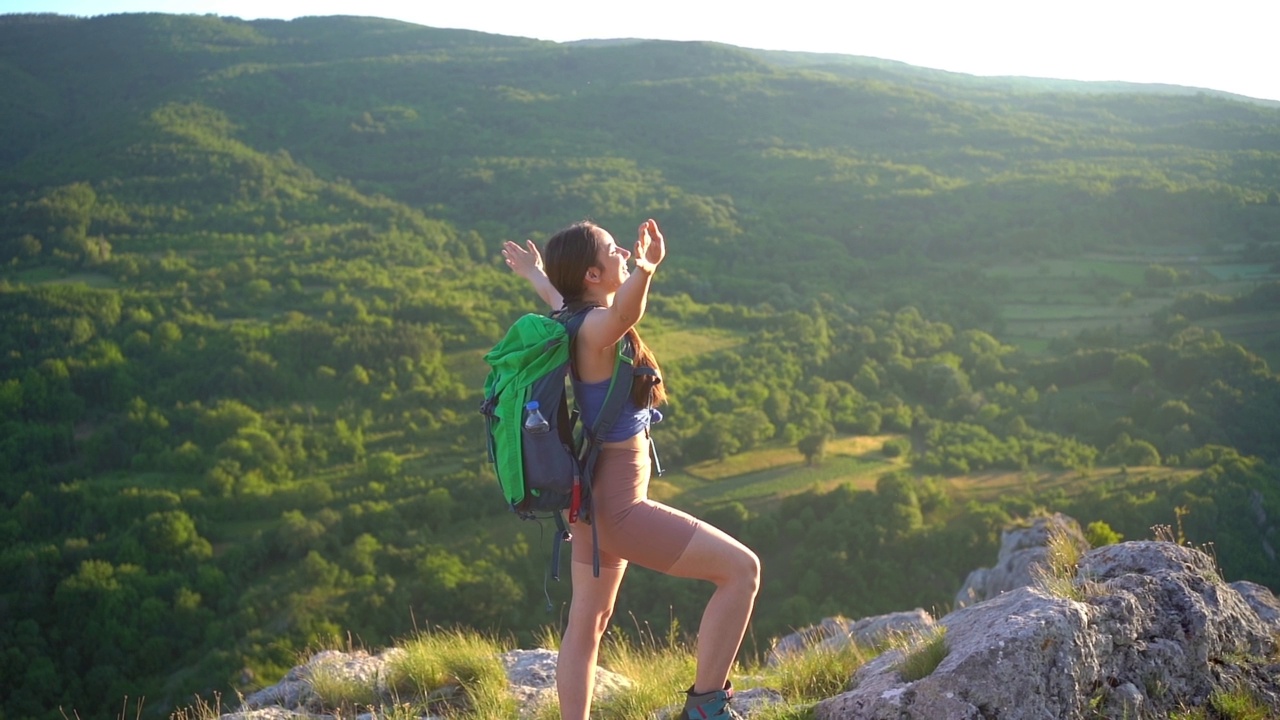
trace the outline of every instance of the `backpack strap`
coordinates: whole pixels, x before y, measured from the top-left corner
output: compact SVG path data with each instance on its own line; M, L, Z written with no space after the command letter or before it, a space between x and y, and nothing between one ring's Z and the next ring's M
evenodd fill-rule
M582 503L589 520L593 510L591 493L594 471L604 436L617 420L631 392L635 374L657 375L651 368L638 368L635 364L635 349L629 339L624 337L617 343L613 373L600 410L591 429L583 428L583 439L580 460L582 471L581 483L582 493ZM588 306L568 311L568 316L562 319L570 337L570 362L572 367L573 344L588 311L599 306ZM597 527L594 522L590 522L593 536L593 576L598 577L600 572Z
M593 426L587 435L582 462L582 485L585 491L587 509L589 514L593 513L593 499L590 490L593 486L594 470L605 435L618 418L630 394L635 372L634 351L628 339L619 340L614 370L605 399ZM596 523L592 520L593 550L593 576L599 577L598 531Z

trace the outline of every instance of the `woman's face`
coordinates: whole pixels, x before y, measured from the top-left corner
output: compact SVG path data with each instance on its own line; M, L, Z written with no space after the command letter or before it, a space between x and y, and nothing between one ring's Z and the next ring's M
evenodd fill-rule
M596 228L600 240L597 254L595 270L599 273L600 282L607 288L614 291L626 280L629 274L627 263L631 253L627 250L617 245L611 235L601 228Z

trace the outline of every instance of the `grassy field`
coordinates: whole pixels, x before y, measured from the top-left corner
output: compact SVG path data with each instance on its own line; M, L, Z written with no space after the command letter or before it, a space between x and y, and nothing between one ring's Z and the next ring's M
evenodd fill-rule
M661 362L669 362L736 347L745 341L745 337L740 333L718 328L673 328L644 333L645 342L651 346Z
M874 490L878 480L884 473L909 467L905 458L886 458L879 451L884 442L894 435L838 437L829 443L826 457L816 466L806 465L800 453L793 448L771 446L738 454L721 461L706 461L654 479L651 484L650 497L691 510L737 501L753 510L766 509L787 496L808 491L825 492L844 484L860 490ZM1200 471L1166 467L1128 468L1123 472L1113 467L1099 467L1086 470L1065 470L987 471L946 478L946 486L955 501L962 503L967 500L993 501L1013 493L1035 494L1059 489L1069 495L1102 479L1137 481L1183 479Z
M1042 470L981 472L949 478L947 483L954 499L990 502L1013 493L1033 494L1060 489L1069 495L1102 479L1125 479L1131 482L1158 480L1181 480L1197 474L1200 470L1159 467L1129 467L1123 473L1115 467L1099 467L1086 470Z
M1105 328L1116 330L1121 336L1138 342L1153 335L1152 318L1181 294L1197 290L1229 296L1246 292L1259 282L1280 278L1267 264L1242 262L1234 250L1222 250L1210 255L1191 249L1148 248L1144 251L1112 254L1094 253L1075 258L999 264L986 268L987 275L1004 281L1008 290L1003 294L1001 339L1033 354L1045 352L1051 339L1076 337L1081 331ZM1280 307L1275 312L1249 317L1231 317L1210 319L1197 323L1220 331L1226 339L1241 343L1269 360L1271 367L1280 355ZM1155 288L1146 284L1146 268L1156 263L1185 272L1188 282L1171 287Z
M1280 307L1274 312L1256 313L1209 318L1199 322L1200 326L1217 331L1227 340L1239 343L1266 360L1272 373L1280 372Z
M112 287L116 286L116 282L105 274L86 272L79 272L69 273L65 269L49 267L34 268L14 274L15 281L31 284L81 284L95 288Z
M722 461L704 461L654 479L650 489L650 496L684 508L706 507L736 501L756 510L775 504L786 496L807 491L826 491L843 484L851 484L860 489L873 489L879 477L887 472L907 466L902 458L886 458L879 451L884 442L892 435L866 437L852 436L835 438L827 444L825 459L814 466L806 465L803 457L795 448L775 444L731 456Z

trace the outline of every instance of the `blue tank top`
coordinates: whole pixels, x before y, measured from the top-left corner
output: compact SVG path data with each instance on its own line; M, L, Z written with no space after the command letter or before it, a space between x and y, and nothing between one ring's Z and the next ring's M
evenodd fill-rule
M638 407L629 396L625 401L619 416L613 426L606 431L603 438L603 442L614 442L626 440L648 429L652 424L661 421L662 415L658 410ZM583 423L589 432L606 399L611 377L595 383L585 383L573 378L572 385Z

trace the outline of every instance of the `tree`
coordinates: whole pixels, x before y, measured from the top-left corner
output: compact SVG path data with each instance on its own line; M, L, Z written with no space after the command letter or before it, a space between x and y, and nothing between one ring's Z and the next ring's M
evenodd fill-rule
M880 510L876 515L877 525L884 529L888 537L894 540L899 540L923 526L923 516L917 495L908 474L900 472L885 474L877 480L876 494Z
M1085 529L1085 536L1091 547L1096 548L1118 543L1123 539L1123 535L1115 531L1104 521L1099 520L1089 523Z
M1151 376L1151 365L1144 357L1135 353L1125 353L1116 357L1112 363L1110 378L1112 385L1118 389L1127 390L1131 389Z
M804 456L806 464L813 466L819 464L825 455L826 446L831 434L826 431L815 431L804 436L797 442L797 450Z
M366 459L366 469L369 477L376 481L383 482L395 479L401 473L402 462L396 454L391 452L381 451L369 455Z
M1144 273L1144 280L1148 286L1156 288L1166 288L1171 287L1178 283L1181 278L1180 272L1173 268L1167 266L1156 264L1152 264L1147 267Z

